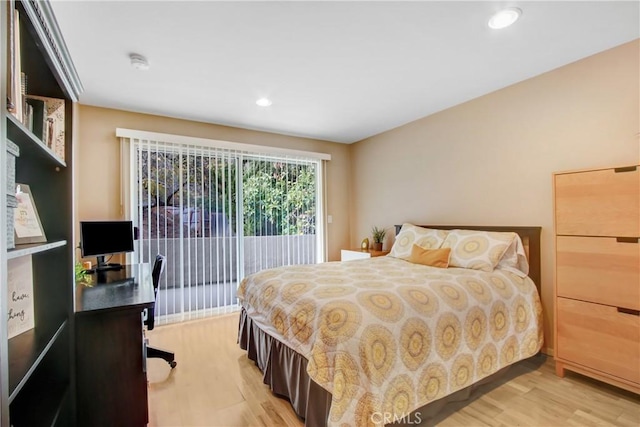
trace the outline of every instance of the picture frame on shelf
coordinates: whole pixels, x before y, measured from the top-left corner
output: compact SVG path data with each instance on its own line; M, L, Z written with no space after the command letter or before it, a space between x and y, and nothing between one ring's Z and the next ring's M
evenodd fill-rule
M25 256L8 260L8 275L7 286L8 292L7 296L8 306L7 331L8 337L10 339L35 327L33 287L33 269L31 256Z
M40 220L32 193L29 186L25 184L16 183L16 198L18 202L18 206L14 211L14 220L15 242L16 245L35 243L43 243L47 241L45 233Z

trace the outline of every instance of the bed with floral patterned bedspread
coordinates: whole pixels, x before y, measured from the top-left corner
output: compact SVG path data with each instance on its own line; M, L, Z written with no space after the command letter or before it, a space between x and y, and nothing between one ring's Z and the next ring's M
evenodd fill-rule
M513 363L535 355L540 349L543 341L541 304L536 286L528 276L499 266L491 271L468 268L437 268L409 262L402 258L387 256L354 261L283 267L263 271L243 279L238 294L244 311L260 329L307 359L307 373L312 380L332 395L327 425L363 425L381 424L380 413L397 420L424 405L469 386Z

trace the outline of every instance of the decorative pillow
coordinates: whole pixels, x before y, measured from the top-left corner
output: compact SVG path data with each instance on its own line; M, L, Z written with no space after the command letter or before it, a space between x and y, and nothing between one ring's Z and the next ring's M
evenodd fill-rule
M411 256L412 246L416 244L421 247L427 249L436 249L441 247L449 231L432 229L420 227L407 223L405 223L396 237L395 241L388 256L394 257L407 260Z
M449 264L449 260L451 252L451 248L429 249L425 249L413 243L411 255L408 261L412 263L442 268L447 268Z
M509 271L521 277L523 277L527 275L529 271L529 265L521 238L517 233L514 239L503 255L496 267L498 269Z
M486 231L464 230L455 229L450 231L442 245L443 248L451 248L450 267L459 267L480 270L488 272L492 272L517 235L516 233L490 232Z

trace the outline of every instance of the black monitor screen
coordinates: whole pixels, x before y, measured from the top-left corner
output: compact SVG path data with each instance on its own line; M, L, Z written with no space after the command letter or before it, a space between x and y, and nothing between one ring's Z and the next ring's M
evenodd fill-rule
M82 221L80 225L81 248L83 257L90 256L99 256L127 252L132 252L134 249L134 243L133 226L131 221Z

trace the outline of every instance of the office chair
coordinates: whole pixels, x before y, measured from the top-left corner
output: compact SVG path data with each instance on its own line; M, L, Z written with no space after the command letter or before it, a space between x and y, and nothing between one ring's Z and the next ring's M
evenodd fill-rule
M152 278L154 290L154 297L157 302L157 296L160 278L164 269L166 261L165 257L163 255L157 254L152 273ZM177 364L174 353L149 346L147 346L147 358L160 358L168 362L171 368L174 368ZM155 304L154 305L146 310L146 317L143 323L147 326L147 330L154 330Z

